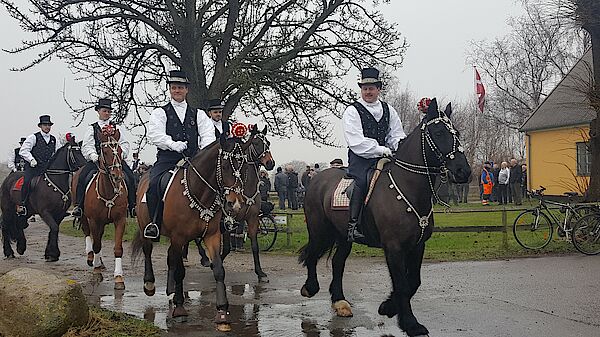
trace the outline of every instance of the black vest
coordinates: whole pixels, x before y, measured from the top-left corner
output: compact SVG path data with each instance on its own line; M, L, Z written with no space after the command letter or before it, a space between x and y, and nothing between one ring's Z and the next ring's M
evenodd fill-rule
M34 157L40 167L45 170L46 166L53 155L56 149L56 140L54 136L50 135L50 140L47 144L41 135L41 131L34 134L36 138L36 143L33 147L31 151L32 156Z
M230 129L231 127L229 122L221 120L223 132L221 135L221 133L215 126L215 135L217 140L220 140L220 138L223 138L222 141L226 140L229 136L231 132Z
M20 151L20 147L14 149L15 156L14 161L15 168L20 171L23 171L24 169L25 162L24 158L20 156L19 151Z
M93 127L93 133L95 146L96 152L99 156L100 155L101 149L101 142L99 138L99 134L101 131L101 129L97 121L94 123L90 125Z
M172 104L170 103L162 107L165 112L167 120L166 125L166 134L170 136L175 141L187 141L187 148L184 152L184 156L192 157L197 151L199 146L198 142L197 109L193 108L188 105L183 124L181 122ZM183 155L173 151L159 149L157 155L159 158L163 156L172 157L179 157L183 158Z
M389 107L386 102L381 102L383 110L383 115L381 119L377 122L370 112L359 102L354 102L352 105L355 107L359 114L361 121L363 131L363 135L368 138L371 138L376 140L380 146L385 146L385 141L389 128L389 120L390 118Z

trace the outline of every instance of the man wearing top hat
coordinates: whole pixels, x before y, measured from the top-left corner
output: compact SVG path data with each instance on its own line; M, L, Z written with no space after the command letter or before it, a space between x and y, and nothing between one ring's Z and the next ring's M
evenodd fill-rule
M231 127L230 123L227 121L222 119L222 115L224 107L223 103L218 99L210 99L208 109L208 114L215 128L215 135L217 139L225 139L229 137L231 133L230 131Z
M379 77L379 71L374 68L363 68L361 72L361 79L358 83L362 97L347 107L343 114L343 121L344 135L348 145L348 174L355 179L355 187L350 202L350 215L348 227L348 241L365 238L356 228L358 223L368 188L367 175L368 170L382 157L391 155L397 148L399 141L406 137L399 115L394 108L378 99L382 88L382 83Z
M148 138L152 144L158 147L157 160L150 170L150 183L146 194L148 210L153 221L144 228L144 237L154 239L159 237L159 228L162 219L159 210L160 197L158 193L158 183L163 173L174 168L179 161L185 157L191 157L200 149L204 148L215 141L215 128L211 120L204 111L189 106L186 100L189 82L184 72L180 70L170 71L167 81L169 91L171 98L170 102L163 106L153 110L148 125Z
M76 189L76 198L72 215L76 217L81 217L83 213L83 209L86 185L89 181L90 174L98 171L98 162L101 151L101 147L100 136L102 129L110 125L115 128L117 127L109 120L112 114L112 100L104 98L99 100L95 107L99 120L89 126L83 139L81 150L84 158L88 161L85 166L81 169ZM122 167L128 192L128 207L132 216L135 203L135 179L131 170L125 160L127 158L130 148L130 144L121 132L119 140L119 145L122 151Z
M11 172L24 171L25 161L19 154L20 148L25 140L27 138L23 137L22 137L19 142L19 147L14 148L14 149L9 152L8 161L7 165Z
M31 179L42 174L46 169L49 161L55 153L57 146L57 141L55 137L50 134L52 123L49 115L43 115L39 117L38 127L40 131L30 135L25 139L19 151L19 155L26 161L24 172L24 182L21 191L21 202L16 213L20 216L27 215L26 204L29 192L29 184Z

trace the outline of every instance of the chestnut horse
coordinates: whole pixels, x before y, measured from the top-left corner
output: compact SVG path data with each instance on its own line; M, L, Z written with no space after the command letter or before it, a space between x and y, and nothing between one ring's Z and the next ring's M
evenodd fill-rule
M172 184L164 196L164 207L161 234L169 237L167 287L166 291L168 295L174 293L173 302L175 306L171 316L176 320L185 321L188 313L183 306L184 302L183 283L185 272L182 256L183 245L198 237L202 239L207 248L216 283L217 313L215 321L219 330L230 331L228 304L224 282L225 272L220 255L221 243L221 231L220 226L221 218L225 212L226 221L231 222L244 205L242 178L248 169L247 152L254 137L244 143L236 138L228 139L222 144L218 141L201 150L177 170ZM143 250L145 260L144 291L149 297L155 293L155 278L151 259L152 249L152 241L143 237L142 233L145 226L151 221L146 204L142 201L149 184L149 177L147 173L142 178L138 187L136 208L139 230L134 240L132 258L136 257Z
M127 188L125 184L122 160L122 151L119 144L120 132L117 128L103 128L99 135L100 151L98 162L98 171L91 181L84 200L83 214L80 220L85 237L85 245L88 266L94 266L94 273L101 273L104 268L100 252L102 247L102 239L106 225L113 222L115 227L114 246L115 265L114 270L114 289L120 290L125 289L122 267L123 248L122 244L123 236L126 225L127 205ZM85 179L77 174L72 183L73 199L75 194L78 178Z
M33 179L27 204L27 215L23 217L18 217L15 211L16 207L20 200L20 191L14 190L15 183L23 176L23 172L14 172L8 175L1 186L1 197L3 248L5 257L14 259L14 252L11 246L11 241L17 241L17 253L21 255L26 251L26 241L24 230L28 226L27 219L34 214L39 214L42 219L49 226L50 230L45 251L45 261L50 262L58 261L60 254L58 243L59 226L66 215L67 210L71 204L69 182L72 174L85 164L85 159L81 153L80 144L75 142L74 137L70 137L66 144L58 149L50 160L44 174Z
M410 336L428 335L428 330L418 322L412 311L410 301L421 283L420 272L426 241L431 235L433 230L432 199L434 174L440 174L459 183L465 183L472 172L459 143L458 133L449 118L452 111L449 103L444 112L438 112L437 101L433 99L422 122L398 147L396 154L384 167L363 210L362 226L369 245L383 247L393 287L391 296L379 306L379 314L391 317L397 315L398 326ZM352 310L343 293L342 281L345 262L351 250L352 243L347 241L347 228L349 216L347 211L331 210L332 194L345 174L341 169L329 169L317 174L306 191L305 213L310 242L301 249L299 261L307 267L308 277L301 290L302 296L313 297L319 290L316 268L318 260L326 253L335 247L332 263L333 278L329 287L332 305L338 316L352 316ZM380 282L381 275L373 275L375 281Z

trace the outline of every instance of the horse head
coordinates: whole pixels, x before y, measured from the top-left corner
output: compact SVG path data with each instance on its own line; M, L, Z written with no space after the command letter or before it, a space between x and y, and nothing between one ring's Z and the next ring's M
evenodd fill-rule
M434 98L429 105L426 116L421 126L424 137L424 147L428 146L436 157L429 159L434 161L438 165L447 170L452 180L457 183L466 183L471 173L471 169L464 154L459 138L459 133L454 127L450 117L452 113L452 108L450 102L443 112L439 111L436 99Z
M98 162L100 171L106 174L110 177L111 183L116 193L119 193L121 183L124 179L124 176L122 162L122 150L119 144L120 135L120 131L110 123L107 126L103 127L99 135L100 145L100 153Z
M245 142L239 137L233 137L221 141L221 148L217 165L217 180L223 192L224 203L223 208L224 212L229 216L235 217L246 202L243 196L244 188L244 177L248 168L248 157L247 152L251 142Z
M268 170L272 170L275 166L275 162L270 151L270 142L266 139L267 129L266 125L261 132L256 125L252 125L250 129L250 136L249 157L249 161L262 165Z
M66 141L64 145L58 149L50 160L48 165L48 169L73 172L77 171L80 168L85 165L86 161L81 151L81 142L75 142L75 136L70 133L66 134Z

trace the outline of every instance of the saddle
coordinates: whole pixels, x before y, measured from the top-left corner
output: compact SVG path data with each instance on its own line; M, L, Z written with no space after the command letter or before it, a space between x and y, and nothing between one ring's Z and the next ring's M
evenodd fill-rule
M24 183L24 177L22 176L23 177L18 178L16 182L14 184L12 188L13 191L21 191ZM30 182L30 191L32 191L36 188L35 187L39 182L41 178L41 176L35 176Z
M166 194L171 186L175 176L179 169L179 167L177 167L172 170L165 171L157 180L158 185L156 190L161 201L161 205L164 201ZM141 201L141 202L145 203L147 202L146 193L145 193ZM162 207L160 204L159 207Z
M331 210L349 210L350 199L355 185L354 179L346 174L340 181L334 191L331 200ZM386 158L382 158L367 172L367 181L369 181L369 185L364 204L367 204L377 181L385 164L389 163L390 159Z

